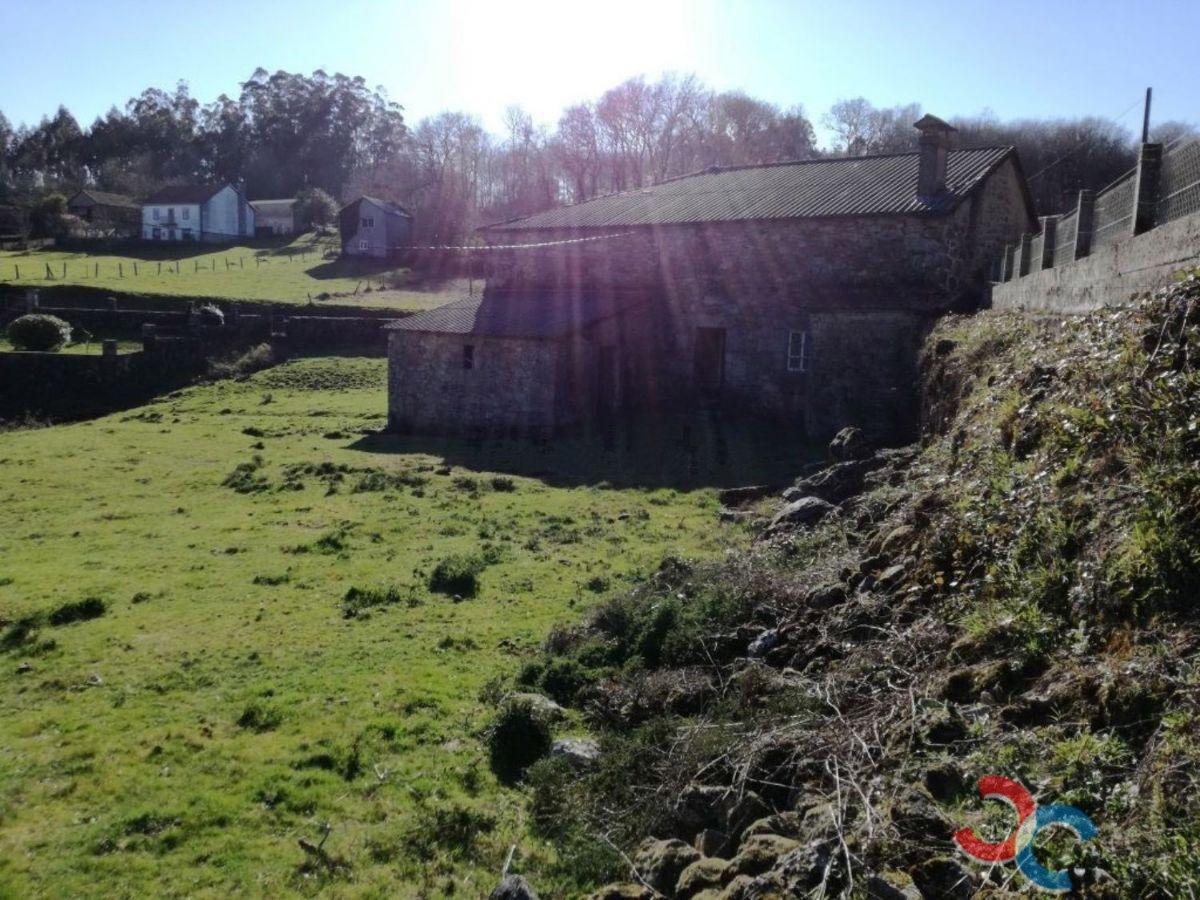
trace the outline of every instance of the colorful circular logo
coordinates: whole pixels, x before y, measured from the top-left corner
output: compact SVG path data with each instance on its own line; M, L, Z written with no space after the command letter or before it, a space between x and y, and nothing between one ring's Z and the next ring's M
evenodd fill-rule
M1045 891L1061 893L1071 890L1072 882L1067 870L1049 870L1038 862L1033 851L1034 840L1042 829L1053 826L1063 827L1073 832L1078 840L1085 843L1095 837L1097 829L1088 816L1076 807L1063 804L1052 804L1040 807L1027 789L1016 781L999 776L986 776L977 783L981 797L1005 802L1012 806L1017 816L1017 823L1006 839L1000 842L987 842L978 837L971 828L964 828L954 834L954 841L963 852L977 861L989 863L1015 862L1018 869L1031 883Z

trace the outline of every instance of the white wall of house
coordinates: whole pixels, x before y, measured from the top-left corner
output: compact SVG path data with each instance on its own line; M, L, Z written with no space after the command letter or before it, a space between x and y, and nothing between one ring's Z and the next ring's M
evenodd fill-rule
M200 224L200 204L155 204L142 206L142 237L148 240L199 240Z
M211 197L204 205L204 240L217 241L225 241L232 240L247 233L245 229L239 230L239 217L238 213L239 203L244 202L232 187L226 186ZM253 222L251 211L247 210L246 224L249 234L253 235Z
M254 232L254 212L231 186L225 186L203 204L144 204L142 208L142 237L148 240L175 241L198 240L213 242L231 241L243 236L252 236ZM245 203L245 219L239 229L239 207Z

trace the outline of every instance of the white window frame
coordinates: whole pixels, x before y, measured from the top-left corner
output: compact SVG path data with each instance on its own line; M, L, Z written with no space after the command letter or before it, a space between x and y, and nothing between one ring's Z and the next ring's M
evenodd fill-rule
M796 329L789 332L787 348L786 368L789 373L802 374L808 372L811 339L808 329Z
M367 240L360 240L358 248L361 251L365 251L369 249L369 245Z
M182 209L181 216L183 220L190 220L190 208L186 207Z
M167 215L168 221L174 220L175 214L175 208L170 206L167 210Z
M156 221L160 219L160 209L156 207L152 209L152 218Z
M367 228L374 228L374 217L362 217L362 227Z

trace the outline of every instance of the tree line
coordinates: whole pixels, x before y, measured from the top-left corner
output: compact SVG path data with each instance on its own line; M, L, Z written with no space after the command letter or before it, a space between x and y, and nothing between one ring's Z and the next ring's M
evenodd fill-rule
M818 147L815 125L800 105L783 108L737 91L713 91L693 75L631 78L591 100L567 107L553 125L539 124L519 105L505 110L502 133L491 134L476 115L448 110L408 125L402 107L362 79L341 74L268 72L260 68L240 88L237 98L224 95L203 106L182 81L172 92L151 88L83 128L64 106L35 127L13 128L0 111L0 201L33 204L49 191L70 192L84 185L140 197L165 184L201 181L240 183L251 198L284 197L321 190L343 201L363 193L401 203L415 214L418 240L445 243L466 241L477 226L616 191L629 190L707 168L915 150L920 104L878 107L860 97L838 101L819 119L830 138ZM1121 124L1102 118L1002 121L987 113L953 120L960 146L1011 145L1018 148L1039 212L1052 213L1070 208L1080 188L1100 188L1132 167L1136 159L1135 136ZM1171 121L1156 128L1155 139L1171 139L1189 128Z

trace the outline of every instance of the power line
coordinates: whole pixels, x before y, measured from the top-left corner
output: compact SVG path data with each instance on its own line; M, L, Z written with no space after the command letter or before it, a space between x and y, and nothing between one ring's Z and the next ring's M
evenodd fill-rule
M1033 181L1069 157L1083 149L1086 145L1082 141L1073 148L1072 148L1028 178L1027 182ZM1131 111L1144 102L1143 98L1139 98L1114 117L1110 117L1112 121L1118 122L1123 118Z

